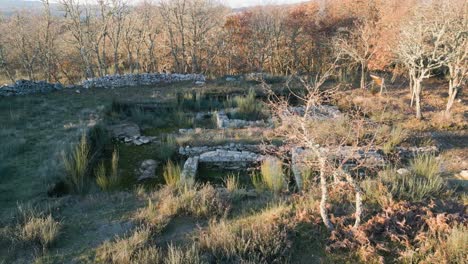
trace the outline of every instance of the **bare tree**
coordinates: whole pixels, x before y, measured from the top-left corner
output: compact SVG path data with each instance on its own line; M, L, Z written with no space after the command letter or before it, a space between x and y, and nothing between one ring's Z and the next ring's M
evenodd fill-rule
M322 86L332 75L336 67L336 61L323 73L316 76L312 82L301 81L306 90L301 94L290 91L301 103L303 111L298 112L296 107L290 105L287 99L276 96L272 90L268 89L272 99L270 105L273 111L281 122L281 126L276 132L285 138L289 144L295 147L303 147L312 154L305 161L319 172L320 188L321 192L320 213L324 224L329 230L334 228L330 219L327 207L328 201L328 190L331 178L343 179L351 185L355 192L355 227L360 225L362 210L362 191L353 174L352 170L346 164L353 159L357 163L354 171L359 167L366 165L374 143L373 137L365 139L364 133L368 128L368 122L361 117L350 115L344 115L338 118L331 118L323 119L323 113L327 108L323 104L325 98L330 96L335 90L323 90ZM317 128L323 125L333 127L332 131L317 132ZM362 157L356 160L356 153L361 153ZM340 131L339 127L346 127Z
M93 70L91 53L92 47L90 47L94 38L93 34L94 32L91 27L92 25L92 20L90 11L88 6L79 2L79 0L61 0L60 2L65 12L65 25L73 37L75 46L79 52L80 56L84 63L85 75L87 78L94 77L94 72Z
M447 5L443 13L445 18L446 18L450 21L448 24L447 40L445 44L452 55L446 66L449 71L449 86L447 103L445 112L446 116L450 116L451 110L458 93L461 88L466 84L468 76L468 2L465 2L460 5L450 5L450 1Z
M354 62L359 64L361 73L360 84L360 89L365 89L366 85L367 72L369 61L372 59L376 52L376 40L378 37L375 23L368 20L361 20L355 23L355 28L346 34L342 34L334 41L339 53L343 53L351 58Z
M111 16L112 22L110 28L110 32L109 36L111 44L113 49L114 65L114 74L120 73L119 66L119 51L120 43L122 39L122 31L124 24L124 19L128 12L127 7L125 0L111 0L111 7L112 5Z
M422 119L421 105L422 85L422 81L432 76L434 70L438 69L449 62L452 54L447 52L446 39L448 33L449 21L442 17L437 15L437 10L432 6L421 6L415 10L413 15L401 29L401 35L397 51L397 55L401 63L405 66L408 71L410 82L410 89L412 97L412 103L414 98L416 110L416 118Z

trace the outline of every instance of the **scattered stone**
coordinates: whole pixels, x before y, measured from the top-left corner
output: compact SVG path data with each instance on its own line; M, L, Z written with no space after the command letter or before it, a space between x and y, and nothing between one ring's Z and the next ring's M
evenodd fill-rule
M127 138L132 138L141 136L140 135L140 129L138 125L134 123L126 122L128 123L123 123L116 125L109 126L109 129L114 137L117 138L125 138L124 142L127 142Z
M78 94L80 94L80 90L79 91L78 89L74 91Z
M148 85L153 85L163 83L170 83L184 81L192 81L201 83L205 83L205 76L201 74L176 74L154 73L145 73L143 74L111 75L89 79L82 82L82 86L87 89L90 88L107 88L128 87Z
M158 162L154 160L150 159L149 159L142 162L139 169L139 174L138 181L142 181L156 178L155 173L156 169L158 165Z
M423 154L438 154L440 149L436 146L429 146L427 147L396 147L396 151L399 156L404 159L409 159L413 158L418 155Z
M205 85L205 81L196 81L195 84L196 85L200 86L204 86Z
M181 181L187 183L192 183L194 182L197 171L198 170L199 158L200 157L196 156L194 157L189 157L184 164L183 169L181 175Z
M192 128L188 129L179 129L179 133L182 134L190 134L194 133L194 129L190 129Z
M399 175L403 176L411 174L409 173L411 172L407 169L405 168L401 168L396 171Z
M225 81L226 79L226 82L234 82L238 80L234 77L226 77Z
M464 180L468 180L468 170L462 170L459 174L459 178L463 179Z

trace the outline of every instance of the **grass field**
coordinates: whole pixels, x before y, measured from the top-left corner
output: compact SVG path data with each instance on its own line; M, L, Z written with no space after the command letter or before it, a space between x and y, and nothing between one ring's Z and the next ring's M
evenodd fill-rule
M397 146L423 146L437 144L442 152L440 157L420 157L399 166L405 166L411 174L403 177L395 174L395 168L386 168L376 177L363 180L360 184L364 191L365 212L362 226L357 230L350 231L349 226L354 205L349 186L331 185L329 202L334 213L334 223L342 229L330 233L321 222L319 209L320 197L319 185L313 180L305 191L297 192L287 177L289 169L267 164L256 170L261 187L250 182L253 172L237 173L202 167L199 181L195 185L166 184L162 175L167 159L182 166L182 159L176 154L179 146L208 146L238 143L257 144L269 140L280 146L283 142L271 129L236 129L216 130L212 120L194 121L195 114L230 107L231 101L240 101L257 116L259 102L249 91L254 87L260 95L261 87L252 83L230 84L215 80L204 87L194 87L190 82L152 87L137 87L103 90L64 90L49 94L0 99L0 263L270 263L377 263L381 260L386 262L413 263L437 261L453 263L466 259L466 237L466 179L454 179L467 165L468 155L465 96L458 107L453 121L439 122L436 117L442 106L443 92L427 98L426 122L414 121L405 90L394 86L386 96L374 96L367 92L355 90L344 91L332 101L344 112L359 107L369 119L388 126L384 132L393 135L387 149L391 154ZM158 142L147 145L136 146L113 141L104 148L101 160L109 173L113 150L118 152L118 186L109 190L100 190L92 175L85 194L68 193L57 197L47 195L50 188L66 178L62 152L68 153L79 141L84 132L98 124L104 127L126 121L136 122L144 135L155 136ZM157 178L142 184L137 183L137 170L141 161L154 158L158 163ZM201 132L187 135L178 133L178 129L202 127ZM416 190L418 201L409 201L408 190ZM414 233L422 231L428 238L423 244ZM446 179L453 180L460 185L445 187ZM377 230L391 229L390 234L381 234ZM411 218L416 213L422 216L417 219ZM397 125L406 132L393 129ZM383 248L375 246L377 240ZM281 83L273 88L280 89Z

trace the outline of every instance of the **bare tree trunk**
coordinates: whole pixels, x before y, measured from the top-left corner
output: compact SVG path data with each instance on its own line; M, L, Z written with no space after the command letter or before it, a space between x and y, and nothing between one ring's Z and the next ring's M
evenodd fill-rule
M366 66L364 61L361 61L361 74L360 87L361 89L365 89L366 87Z
M420 99L421 91L421 81L420 79L416 79L414 84L415 85L414 90L415 101L416 105L415 104L416 110L416 117L419 121L420 120L424 117L422 117L421 106L421 97Z
M326 172L326 161L323 157L319 157L320 167L320 181L321 195L320 208L320 212L323 222L328 230L333 230L334 227L329 218L328 213L327 207L328 193L327 185Z

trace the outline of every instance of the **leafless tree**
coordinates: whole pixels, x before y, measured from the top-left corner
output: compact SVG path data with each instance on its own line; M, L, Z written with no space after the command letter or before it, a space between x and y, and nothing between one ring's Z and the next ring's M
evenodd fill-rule
M364 140L364 135L368 126L367 121L360 117L351 115L345 115L340 118L322 119L323 102L325 98L335 91L334 89L324 90L322 86L332 75L336 67L336 61L326 71L317 76L311 82L301 81L306 90L301 94L291 90L292 95L300 101L304 111L300 114L288 103L287 99L276 96L272 90L268 88L271 100L270 107L281 122L281 126L275 131L280 135L285 137L289 145L303 147L313 155L308 159L308 164L319 172L320 186L321 191L320 212L323 222L328 229L334 229L327 210L328 198L328 190L331 178L339 179L344 178L352 187L355 191L355 228L360 224L362 211L362 191L347 165L348 161L355 159L358 149L363 155L363 159L355 162L357 167L366 166L367 156L374 145L374 136ZM325 131L319 132L317 128L325 123L337 131ZM338 126L346 128L338 134Z
M378 37L375 23L371 21L363 19L355 23L355 28L349 32L340 35L335 41L336 48L338 52L343 53L351 58L353 62L358 63L360 67L361 74L360 83L360 88L365 90L366 84L367 72L369 61L372 59L376 52L376 40Z
M412 97L412 103L414 98L416 110L416 118L422 119L421 104L422 88L422 81L432 76L434 70L438 69L448 63L452 55L448 51L446 44L446 40L449 26L449 20L437 15L437 9L430 5L424 5L415 9L413 16L404 24L401 30L401 34L399 44L397 51L397 55L401 63L405 66L408 71L410 82L410 89Z
M468 2L457 1L459 4L451 5L450 1L444 5L442 15L451 22L448 23L447 38L445 44L452 55L446 65L449 71L449 86L447 103L445 112L446 116L450 116L451 110L458 93L461 88L466 84L468 76Z
M80 56L83 61L85 70L85 75L87 78L94 77L94 73L92 63L91 51L93 50L91 46L93 42L94 36L94 30L92 30L92 21L91 12L89 8L86 4L81 4L79 0L61 0L60 2L65 12L65 24L68 30L72 35L74 40L73 43L79 52Z

